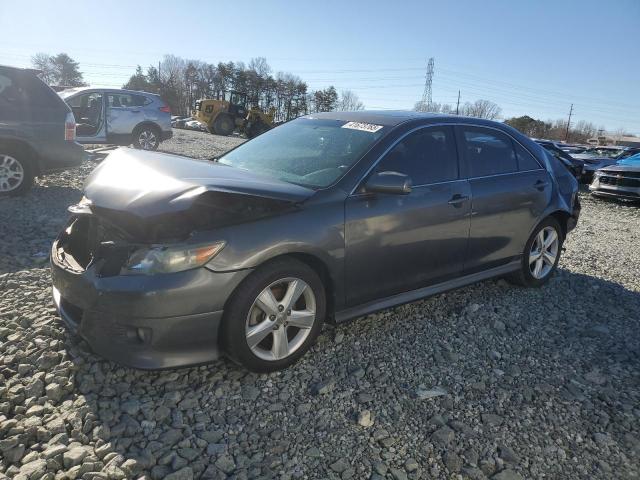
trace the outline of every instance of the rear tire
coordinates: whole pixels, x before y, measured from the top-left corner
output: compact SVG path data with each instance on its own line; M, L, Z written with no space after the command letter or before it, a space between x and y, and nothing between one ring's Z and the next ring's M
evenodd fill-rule
M562 246L564 240L561 226L555 218L551 217L546 217L536 228L526 243L523 254L520 269L506 277L509 282L526 287L539 287L543 285L548 281L555 271L561 256Z
M294 259L286 258L271 261L258 268L240 284L225 307L220 339L222 348L231 359L241 364L251 371L263 373L283 369L293 364L312 346L321 330L326 312L326 299L324 286L315 271L305 264Z
M161 134L159 129L152 126L144 125L136 128L133 133L133 144L135 148L150 151L155 151L159 147Z
M232 117L227 114L220 114L216 119L213 125L213 132L218 135L227 136L231 134L235 128L235 124Z
M0 146L0 196L18 196L26 194L32 188L34 181L34 170L32 162L24 151L16 148L4 147Z

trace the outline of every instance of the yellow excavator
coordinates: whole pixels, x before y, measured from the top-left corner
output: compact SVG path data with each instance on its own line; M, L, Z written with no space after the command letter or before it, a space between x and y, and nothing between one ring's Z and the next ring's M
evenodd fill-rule
M195 101L195 109L193 113L193 118L201 123L206 124L210 132L219 135L229 135L236 130L245 134L248 138L252 138L272 128L274 119L275 109L271 108L268 114L257 108L246 109L247 100L246 94L232 90L226 94L223 99L203 99Z

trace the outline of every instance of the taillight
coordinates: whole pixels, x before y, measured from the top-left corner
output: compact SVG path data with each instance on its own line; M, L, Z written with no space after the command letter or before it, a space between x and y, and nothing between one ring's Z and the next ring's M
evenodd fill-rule
M171 113L171 111L170 106L166 105L160 107L160 111L167 113Z
M76 138L76 124L74 114L70 112L66 114L65 123L65 141L74 141Z

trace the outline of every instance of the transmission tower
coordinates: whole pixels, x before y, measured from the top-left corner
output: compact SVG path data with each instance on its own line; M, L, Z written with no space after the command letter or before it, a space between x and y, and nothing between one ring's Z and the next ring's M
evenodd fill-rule
M428 111L431 109L432 101L432 83L434 71L434 59L435 58L431 57L428 62L426 75L425 80L425 85L422 98L421 105L421 111Z

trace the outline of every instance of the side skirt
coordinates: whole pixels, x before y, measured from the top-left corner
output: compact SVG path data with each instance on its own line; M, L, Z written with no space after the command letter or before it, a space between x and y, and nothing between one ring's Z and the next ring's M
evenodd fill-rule
M340 323L358 317L367 315L375 312L411 302L447 291L455 289L491 278L507 274L517 270L521 267L521 257L506 264L483 271L475 273L430 286L398 294L339 311L335 313L335 322Z

